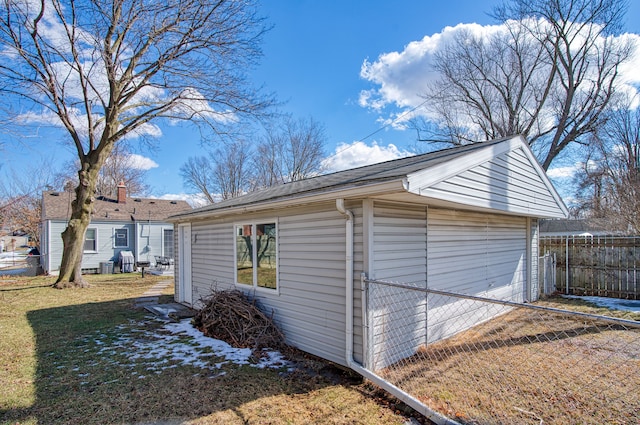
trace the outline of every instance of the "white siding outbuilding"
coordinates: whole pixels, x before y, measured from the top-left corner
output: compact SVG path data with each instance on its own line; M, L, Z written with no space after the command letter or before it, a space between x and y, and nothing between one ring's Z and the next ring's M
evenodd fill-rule
M537 230L539 217L566 217L568 211L522 137L517 136L400 159L285 184L177 215L170 219L178 226L191 226L189 243L179 243L176 271L177 300L198 307L199 300L215 289L237 288L251 294L275 319L291 345L350 368L355 364L374 366L392 363L397 358L381 358L375 350L379 329L392 327L402 344L395 357L407 356L426 343L452 335L483 312L464 310L459 318L445 316L421 293L399 295L392 301L412 305L412 315L398 315L391 304L369 312L362 293L360 277L400 282L420 288L430 288L518 301L535 299L537 292Z

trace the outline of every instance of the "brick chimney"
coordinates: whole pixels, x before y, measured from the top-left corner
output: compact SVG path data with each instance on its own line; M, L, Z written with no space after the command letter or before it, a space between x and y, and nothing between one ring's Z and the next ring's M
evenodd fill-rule
M118 184L117 189L117 203L126 203L126 187L123 181L122 181Z

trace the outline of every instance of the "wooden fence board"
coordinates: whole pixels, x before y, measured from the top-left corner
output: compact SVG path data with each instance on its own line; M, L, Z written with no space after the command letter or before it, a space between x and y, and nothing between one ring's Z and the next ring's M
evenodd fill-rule
M637 271L640 266L640 237L600 236L565 236L561 237L540 237L540 256L546 253L555 254L556 264L556 291L562 293L576 295L590 295L629 299L640 299L640 290Z

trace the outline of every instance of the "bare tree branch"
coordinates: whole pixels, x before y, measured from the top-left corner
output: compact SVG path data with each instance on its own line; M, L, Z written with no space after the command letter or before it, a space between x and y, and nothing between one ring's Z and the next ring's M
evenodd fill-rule
M614 0L511 0L495 10L495 15L502 23L503 30L488 36L480 36L469 33L458 35L435 59L435 68L442 78L425 93L431 115L436 117L436 125L425 126L423 121L413 121L421 139L443 141L454 144L462 144L520 134L528 139L546 170L554 159L571 143L589 143L589 135L605 121L606 112L617 95L618 67L631 57L634 46L608 36L620 30L627 2Z
M257 116L273 103L271 97L262 95L248 84L247 73L261 56L259 45L266 28L253 0L171 0L160 2L141 0L44 0L40 1L3 1L0 23L0 89L6 101L29 107L33 112L13 111L17 125L29 124L35 115L49 110L57 119L55 124L66 130L79 158L78 182L71 220L63 235L65 247L58 283L72 282L81 285L82 244L93 206L92 198L96 192L101 171L116 145L126 138L140 136L148 125L163 120L185 120L201 126L213 134L224 134L244 117ZM41 122L51 119L43 116Z

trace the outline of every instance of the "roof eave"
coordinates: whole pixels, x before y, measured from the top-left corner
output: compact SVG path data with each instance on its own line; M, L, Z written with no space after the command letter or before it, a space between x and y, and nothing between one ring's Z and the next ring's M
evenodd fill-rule
M256 212L278 208L297 206L313 203L327 201L333 201L338 198L348 199L353 198L359 198L391 193L406 192L406 178L398 178L392 180L348 187L337 188L320 192L313 192L292 195L285 198L280 198L256 202L248 204L225 208L189 212L169 217L167 221L173 223L182 223L197 220L222 217L239 213Z

